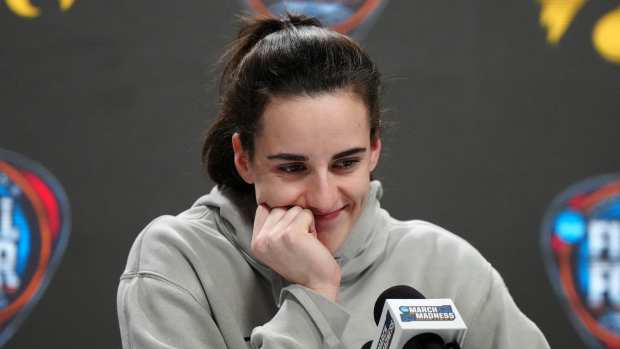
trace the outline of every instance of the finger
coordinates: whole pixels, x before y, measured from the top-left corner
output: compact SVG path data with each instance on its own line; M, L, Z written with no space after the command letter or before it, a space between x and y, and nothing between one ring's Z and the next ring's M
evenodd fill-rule
M310 225L310 232L314 237L318 239L318 234L316 228L316 224L315 226L314 218L312 222Z
M304 210L300 207L298 206L294 206L287 210L285 214L277 224L274 228L274 230L280 231L284 231L294 220L297 216L297 215L303 211Z
M274 208L272 209L271 209L261 229L261 231L271 231L286 213L288 211L282 208Z
M317 234L314 223L314 216L311 211L307 209L303 209L296 217L290 225L296 225L298 228L294 230L302 231L305 233L309 233L316 237Z
M257 207L254 220L253 231L256 232L261 230L262 229L269 214L269 210L262 204L261 204Z

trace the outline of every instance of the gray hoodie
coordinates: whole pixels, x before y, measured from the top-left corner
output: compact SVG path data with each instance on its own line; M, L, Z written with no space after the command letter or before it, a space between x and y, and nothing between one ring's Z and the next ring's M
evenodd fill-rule
M375 336L376 328L372 314L375 301L380 293L391 286L405 284L415 287L428 298L452 298L469 328L463 348L549 348L542 333L517 307L497 271L467 242L442 228L423 221L397 221L381 208L379 202L382 192L380 182L373 181L366 206L345 242L334 255L343 272L338 302L333 302L300 285L290 284L253 257L250 251L253 218L256 206L252 198L238 198L229 190L214 188L209 194L202 197L189 209L176 216L162 216L150 223L140 234L132 246L119 286L117 302L123 348L226 348L235 349L258 348L359 348Z

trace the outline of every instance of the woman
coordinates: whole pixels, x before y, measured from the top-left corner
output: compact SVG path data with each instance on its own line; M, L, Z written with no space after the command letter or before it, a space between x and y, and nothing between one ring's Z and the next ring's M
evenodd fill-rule
M370 180L381 152L380 73L364 51L346 36L327 30L314 18L290 15L285 19L248 19L230 49L221 79L221 114L208 132L202 156L207 170L217 186L181 215L160 217L147 226L134 243L118 290L118 312L124 348L359 348L377 332L371 312L378 295L387 288L401 283L413 286L429 298L452 298L470 328L463 348L548 348L543 335L517 308L497 272L464 240L434 225L420 221L398 222L380 207L381 183Z

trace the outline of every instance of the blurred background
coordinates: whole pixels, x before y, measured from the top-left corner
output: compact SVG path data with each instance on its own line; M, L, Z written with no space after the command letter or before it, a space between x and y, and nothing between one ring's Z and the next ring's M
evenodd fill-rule
M499 270L519 307L541 328L553 348L611 348L620 343L620 245L620 188L620 112L620 1L555 0L500 2L487 0L443 1L166 1L3 0L0 4L0 187L2 221L0 255L0 344L7 348L78 347L101 348L120 347L115 291L131 244L144 225L159 215L180 213L213 186L202 172L200 157L203 133L217 112L216 61L235 32L238 14L274 12L286 9L320 15L330 26L355 36L377 62L385 78L385 107L390 126L384 136L384 152L377 176L385 187L383 205L398 219L422 219L437 223L471 242ZM600 248L593 253L588 221L605 220L608 227L598 232ZM575 277L561 278L558 270L564 270ZM591 269L594 258L604 270Z

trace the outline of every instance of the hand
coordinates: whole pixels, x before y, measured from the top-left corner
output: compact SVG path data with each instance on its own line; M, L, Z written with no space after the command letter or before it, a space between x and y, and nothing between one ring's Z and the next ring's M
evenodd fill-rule
M279 208L269 209L263 205L259 205L255 216L251 246L251 251L256 258L289 281L309 288L335 302L340 285L341 273L339 266L327 248L318 240L314 224L314 216L310 210L295 206L289 209Z

